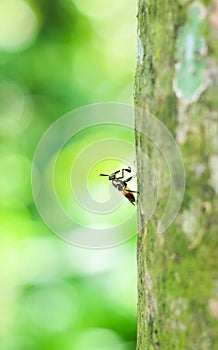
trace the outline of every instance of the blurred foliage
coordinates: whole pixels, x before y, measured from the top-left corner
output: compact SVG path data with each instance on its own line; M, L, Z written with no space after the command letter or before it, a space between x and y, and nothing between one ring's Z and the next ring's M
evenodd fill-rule
M136 4L130 0L111 1L83 0L0 0L0 137L1 141L0 184L1 256L0 297L1 302L0 325L1 348L5 350L65 349L72 350L106 350L113 349L126 350L135 349L136 307L136 264L134 239L120 247L101 251L90 251L73 247L62 241L52 234L42 221L33 202L31 190L31 165L34 151L44 131L58 118L72 109L95 102L112 101L132 103L132 96L135 60L136 14ZM60 185L57 179L57 187L61 192ZM66 148L65 159L70 149ZM99 134L95 133L94 138L98 139Z

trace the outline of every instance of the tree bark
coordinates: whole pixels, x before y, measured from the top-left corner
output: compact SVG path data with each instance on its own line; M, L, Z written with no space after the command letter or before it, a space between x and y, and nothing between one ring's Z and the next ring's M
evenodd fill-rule
M138 224L139 228L137 252L138 256L138 322L137 349L143 350L150 349L179 349L218 349L218 236L217 232L218 224L218 94L218 0L198 2L179 0L138 0L138 54L135 84L135 105L158 117L167 127L177 141L183 156L186 173L186 188L182 206L173 224L162 234L157 233L158 220L163 213L169 194L169 184L164 174L166 170L159 170L160 156L154 145L139 131L146 122L145 115L136 109L136 137L139 199L138 204ZM155 212L146 226L146 212L149 198L146 198L146 185L152 182L154 173L149 167L157 168L158 199ZM149 162L145 162L142 153L147 155Z

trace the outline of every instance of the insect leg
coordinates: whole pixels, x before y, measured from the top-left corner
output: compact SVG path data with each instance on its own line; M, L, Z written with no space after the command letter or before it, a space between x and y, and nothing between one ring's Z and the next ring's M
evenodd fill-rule
M126 192L135 193L141 194L137 191L127 190L125 189Z
M126 171L130 173L131 172L131 168L129 167L126 169L127 168L123 169L122 170L122 176L117 178L118 179L122 179L124 176L124 172Z
M133 178L136 177L136 174L126 179L124 182L128 182L129 181Z
M117 171L113 173L115 175L121 171L119 170L117 170Z

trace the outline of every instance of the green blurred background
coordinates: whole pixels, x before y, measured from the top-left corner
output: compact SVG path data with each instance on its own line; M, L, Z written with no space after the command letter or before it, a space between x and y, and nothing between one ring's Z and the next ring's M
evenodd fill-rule
M72 109L95 102L113 101L129 103L133 103L133 89L136 51L136 3L131 0L35 0L30 1L18 0L0 0L0 123L1 153L0 170L1 214L0 258L1 262L0 289L0 348L4 350L66 349L73 350L106 350L113 349L126 350L135 349L136 327L136 271L135 238L118 247L104 250L87 250L71 246L55 236L42 221L33 202L31 188L31 165L35 149L43 133L53 122ZM57 186L61 193L60 180Z

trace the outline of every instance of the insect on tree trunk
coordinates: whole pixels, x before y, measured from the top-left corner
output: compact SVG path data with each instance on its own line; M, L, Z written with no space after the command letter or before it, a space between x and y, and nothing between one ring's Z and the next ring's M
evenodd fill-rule
M159 0L138 0L138 53L135 86L135 105L145 110L160 119L167 127L179 145L184 162L186 174L186 185L183 203L173 224L162 234L158 234L158 222L163 213L169 196L170 178L166 176L167 168L163 166L162 154L149 139L139 131L147 121L143 113L136 109L136 137L138 172L138 188L140 193L138 205L138 224L139 228L137 253L138 257L138 325L137 350L156 349L205 349L218 349L218 217L218 59L218 0L200 2ZM149 203L147 184L154 186L154 175L156 176L157 202L154 214L146 226L146 213Z

